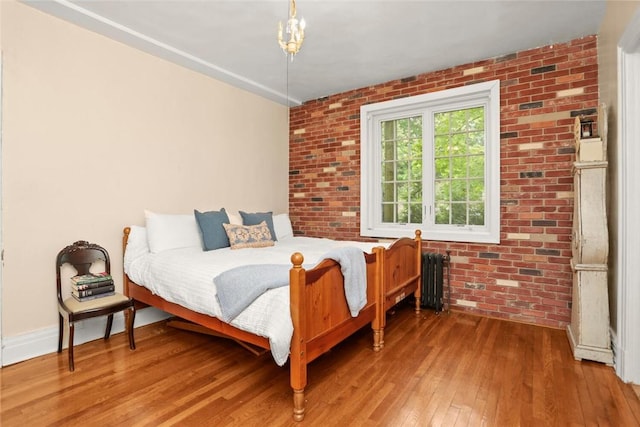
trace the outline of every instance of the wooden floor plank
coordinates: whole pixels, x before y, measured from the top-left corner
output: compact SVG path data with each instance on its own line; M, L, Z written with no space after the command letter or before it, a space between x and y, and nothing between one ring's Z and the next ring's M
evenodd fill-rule
M292 401L287 367L277 367L269 355L255 356L231 341L170 328L161 323L136 329L137 350L130 352L125 334L114 335L109 341L97 340L76 347L76 372L68 372L66 352L40 357L0 369L0 425L14 427L54 425L75 426L153 425L158 426L323 426L346 425L371 426L494 426L585 425L640 426L640 401L631 386L618 380L612 367L593 362L573 360L565 331L467 315L462 313L438 314L426 310L416 316L410 306L399 307L388 315L384 349L376 354L371 347L371 329L365 328L309 365L309 385L306 390L307 412L304 422L296 423L291 419Z

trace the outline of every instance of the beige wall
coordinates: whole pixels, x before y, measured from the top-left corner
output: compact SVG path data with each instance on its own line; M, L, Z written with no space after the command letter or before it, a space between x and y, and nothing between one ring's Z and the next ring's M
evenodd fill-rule
M617 56L617 49L618 43L631 18L640 6L640 1L616 1L608 0L606 13L602 23L598 37L600 100L608 106L608 156L609 166L608 170L609 198L609 234L610 238L609 263L609 292L611 325L615 331L617 315L617 273L615 269L616 264L614 258L617 251L617 226L618 184L616 179L618 171L618 166L616 162L618 154L617 109L618 105Z
M287 211L288 198L288 152L286 107L151 56L18 3L2 1L1 19L3 62L2 217L4 259L2 283L2 337L7 338L57 324L54 262L58 250L80 238L104 245L111 254L118 287L122 286L119 274L122 268L121 236L123 226L144 223L143 209L172 213L188 213L195 209L231 209Z

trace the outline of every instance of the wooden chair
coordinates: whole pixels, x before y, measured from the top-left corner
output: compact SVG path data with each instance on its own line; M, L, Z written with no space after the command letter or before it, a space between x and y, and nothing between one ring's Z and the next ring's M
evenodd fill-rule
M77 241L59 252L56 259L57 293L59 317L59 330L58 353L62 353L64 318L68 319L69 327L68 352L69 370L74 371L73 345L74 333L74 323L81 320L101 316L108 316L104 339L107 340L110 336L114 313L125 311L125 321L128 334L130 350L135 350L134 331L135 308L133 300L120 293L86 301L79 301L72 296L63 300L62 291L61 267L66 264L73 266L78 275L89 274L92 265L97 262L104 261L104 271L110 274L110 259L106 250L101 246L84 241Z

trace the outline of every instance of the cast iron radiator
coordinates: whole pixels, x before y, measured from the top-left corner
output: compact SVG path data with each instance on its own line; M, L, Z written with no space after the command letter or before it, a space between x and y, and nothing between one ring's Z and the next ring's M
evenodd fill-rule
M442 311L444 303L443 300L443 288L445 280L444 274L446 269L449 273L449 251L447 251L447 255L425 252L422 255L422 278L421 301L421 306L427 308L435 309L436 313ZM446 281L449 282L449 276ZM449 293L450 296L450 289L448 289Z

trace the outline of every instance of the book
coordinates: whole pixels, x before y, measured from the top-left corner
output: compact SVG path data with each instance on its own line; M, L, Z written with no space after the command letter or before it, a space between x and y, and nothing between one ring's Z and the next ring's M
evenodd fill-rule
M110 285L106 286L83 290L72 290L72 295L73 295L79 298L98 295L111 292L114 292L115 288L114 285Z
M95 282L90 283L78 284L71 283L71 289L74 290L78 291L96 288L99 288L105 286L114 285L114 284L113 280L109 280L105 281Z
M111 292L103 293L104 294L92 295L84 297L79 297L75 295L72 295L77 301L82 302L101 298L103 297L115 295L114 291Z
M85 284L89 283L102 282L112 280L111 275L106 272L100 273L92 273L81 275L76 275L71 278L71 282L75 284Z

